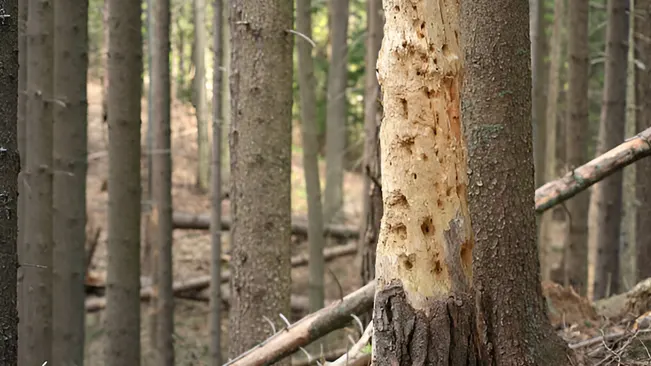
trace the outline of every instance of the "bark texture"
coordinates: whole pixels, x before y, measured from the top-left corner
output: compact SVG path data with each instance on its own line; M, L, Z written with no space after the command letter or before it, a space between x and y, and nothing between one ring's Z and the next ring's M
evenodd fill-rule
M174 303L173 288L172 233L173 229L172 214L172 169L170 101L171 94L170 71L170 0L150 0L153 25L150 29L152 33L150 48L151 60L151 73L152 77L150 81L151 95L151 126L153 130L153 149L156 153L150 155L152 160L152 168L151 181L154 222L156 222L155 243L158 247L156 251L157 264L155 265L158 294L155 304L156 310L156 349L157 365L174 366Z
M608 0L608 21L606 35L605 81L601 113L597 154L602 154L616 146L624 139L625 123L627 60L629 18L627 0ZM622 208L622 172L617 172L596 185L591 195L590 210L591 221L589 236L589 241L592 247L596 249L593 298L597 300L620 292L619 245Z
M233 221L231 236L233 248L232 259L230 326L229 355L235 357L268 336L272 330L262 316L276 320L277 328L282 326L278 314L288 314L290 310L290 252L291 218L290 194L292 81L293 71L293 35L287 31L293 29L293 2L261 2L254 0L232 0L230 20L232 40L230 85L232 96L230 144L231 158L231 206Z
M205 25L206 0L194 0L194 24L195 28L194 45L194 65L195 69L194 88L194 99L198 136L198 156L197 187L201 190L206 192L209 188L210 164L211 156L208 132L208 124L205 79L205 51L207 44L207 39Z
M364 123L365 132L364 151L364 167L365 173L363 191L363 205L364 212L360 231L359 250L359 261L361 265L361 284L366 284L375 278L375 254L383 210L382 193L379 183L381 179L379 132L382 116L380 100L381 92L377 79L376 72L377 60L383 36L383 17L381 0L367 0L367 34L365 68Z
M141 190L140 167L141 145L140 126L143 59L141 25L141 3L128 0L108 0L110 3L108 21L109 30L108 63L109 88L108 93L109 161L108 192L109 190L107 289L106 293L107 305L105 320L106 341L104 362L106 366L139 365L140 361L140 307L140 232Z
M587 159L588 136L585 132L589 129L588 106L589 54L588 36L589 0L577 0L568 3L569 7L568 38L568 80L566 138L566 154L567 170L572 171L582 165ZM572 286L580 295L587 295L588 255L588 233L587 218L589 203L589 191L580 193L566 203L569 219L568 243L565 253L565 284Z
M635 71L637 108L636 115L636 127L639 132L651 126L651 0L635 0L635 35L636 59L640 64L645 65L645 68L636 67ZM651 277L651 227L651 159L647 158L639 162L636 167L636 225L637 281Z
M468 200L476 242L473 270L478 322L483 362L495 365L569 365L567 346L554 332L549 322L540 282L540 267L536 245L535 215L531 198L534 192L534 175L531 128L531 81L529 67L529 39L527 15L527 3L517 0L478 0L462 4L461 21L467 67L462 97L462 110L469 155L469 173Z
M53 160L54 164L53 187L53 237L54 243L53 260L53 343L51 363L55 365L82 365L84 361L85 321L85 295L84 284L86 269L86 184L87 162L87 73L79 70L88 70L88 0L57 0L53 2L55 31L54 48L54 98L64 103L54 103Z
M18 176L20 168L20 161L16 118L18 114L19 74L19 6L17 0L4 1L2 10L11 17L0 21L0 77L0 287L2 294L0 298L0 353L0 365L17 365L18 355L17 271L18 267L17 243L18 229L17 213L18 209Z
M346 96L348 64L348 38L349 0L331 0L329 4L329 28L331 48L330 59L328 71L326 125L326 182L324 196L324 214L325 222L329 223L336 217L343 217L343 187L344 165L347 134L347 100Z
M298 55L298 80L300 92L300 104L302 131L304 174L306 185L308 209L308 232L310 260L309 265L309 287L310 311L314 312L323 307L324 303L324 269L325 265L323 253L325 242L318 159L318 132L316 102L316 81L314 75L314 70L311 44L303 39L299 39L297 43ZM296 30L311 40L312 36L311 5L311 0L298 0L296 4Z
M52 144L53 56L53 1L30 0L28 14L27 56L28 60L27 71L27 113L26 148L30 150L26 158L26 183L29 188L26 192L25 212L26 216L25 229L25 250L22 262L34 264L44 267L32 267L24 269L25 312L19 324L23 324L26 332L22 332L25 345L23 362L27 365L41 364L52 356L52 218Z
M378 61L378 79L383 92L384 117L380 133L382 181L384 212L377 248L376 267L377 282L374 321L373 364L378 365L478 365L478 355L472 287L472 253L474 241L466 199L467 180L466 151L460 116L460 92L464 62L459 36L459 5L457 1L427 1L385 0L383 6L386 18L385 33Z

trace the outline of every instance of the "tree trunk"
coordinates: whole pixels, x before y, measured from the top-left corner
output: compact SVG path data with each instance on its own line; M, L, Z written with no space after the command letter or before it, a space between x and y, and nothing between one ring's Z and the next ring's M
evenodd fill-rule
M28 187L25 205L26 216L25 229L25 238L26 245L23 258L24 263L36 264L44 267L24 269L25 302L26 310L20 323L24 325L25 356L24 361L25 365L41 364L52 357L52 251L53 247L52 234L52 146L53 67L53 11L51 1L29 0L27 51L28 55L27 85L28 89L26 147L30 151L26 158L26 183Z
M274 319L278 328L283 324L277 314L289 314L290 296L291 174L291 125L293 58L293 35L287 31L293 29L293 7L290 1L261 3L255 0L232 0L230 20L232 43L230 84L232 103L230 142L231 160L231 206L233 221L231 229L232 248L232 301L229 313L230 323L229 355L235 357L271 334L272 330L262 316Z
M140 167L141 146L140 127L143 58L142 53L141 14L141 6L139 2L128 0L110 0L108 61L109 81L108 100L109 114L109 173L108 182L109 204L108 221L109 225L108 240L107 289L107 308L105 316L106 344L104 353L106 366L131 365L140 365L140 301L139 297L140 279L140 232L141 190Z
M102 117L104 122L107 122L108 118L108 90L109 86L108 67L108 56L109 34L109 4L112 0L103 0L102 16L103 20L103 36L101 52L101 61L103 73L102 76Z
M382 4L381 0L367 0L367 25L368 31L367 35L365 67L364 122L365 133L364 148L364 163L365 171L363 191L363 212L359 243L358 260L361 265L361 278L362 286L375 278L375 254L383 209L382 194L381 188L378 184L381 178L380 164L379 131L382 115L380 102L381 92L376 75L377 60L383 36L383 23Z
M564 5L565 0L554 0L554 20L550 44L549 84L548 89L545 120L546 132L545 158L544 163L545 169L544 177L547 182L557 177L557 166L556 151L558 103L560 88L561 54L562 50L562 29L564 25L565 10ZM553 209L542 214L540 234L542 237L540 241L542 279L546 281L550 280L554 271L554 260L563 258L552 253L560 246L554 240ZM564 268L561 262L560 268Z
M569 67L568 72L568 86L566 135L566 154L567 170L571 171L580 166L587 160L587 154L588 136L586 132L589 128L588 108L589 54L588 36L589 0L577 0L569 3L568 44ZM587 239L588 235L587 217L589 204L589 191L578 194L566 203L569 219L568 242L565 253L565 266L566 284L571 286L584 297L587 293L588 255Z
M462 34L464 38L466 66L462 116L464 120L469 154L469 207L477 244L473 268L478 312L477 316L483 362L495 365L569 365L567 345L554 333L549 321L540 283L540 266L536 244L535 214L530 200L534 192L534 169L532 159L531 112L531 81L529 67L529 40L527 16L527 3L519 0L479 0L463 3L461 16Z
M221 177L222 190L228 192L230 181L230 152L228 148L229 144L229 136L228 132L230 129L231 109L230 88L229 84L231 47L230 46L231 41L229 19L229 8L230 0L223 0L222 25L222 33L223 45L221 65L224 76L221 83L222 92L221 93L221 102L222 130L227 132L222 134L222 146L226 147L221 149L221 164L222 168Z
M347 43L349 10L349 0L331 0L329 11L329 29L331 44L331 49L328 72L326 126L326 182L324 196L324 217L326 223L330 223L334 218L343 218L343 184L344 166L347 132L347 101L346 97L348 64L348 47Z
M636 67L636 99L637 103L636 120L637 130L641 131L650 125L651 117L651 0L635 0L635 7L636 18L635 25L635 34L636 60L641 64L647 66L643 69ZM637 281L651 277L651 228L651 159L646 158L639 162L636 166L636 223Z
M298 79L300 91L300 106L302 126L303 159L308 203L308 235L310 252L309 269L309 288L310 312L315 312L324 306L324 269L325 265L323 252L325 243L318 160L318 128L317 124L315 80L311 44L304 39L299 38L297 42L298 54ZM296 5L296 30L308 38L312 39L311 0L297 0Z
M181 20L188 15L185 14L186 2L182 0L178 6L179 10L178 16L176 18L177 38L178 42L176 44L177 49L178 65L176 77L176 98L180 100L184 100L185 96L186 77L185 62L185 32L181 25Z
M628 0L608 0L608 16L605 73L605 79L597 155L601 154L618 145L624 138L625 121L628 27ZM619 250L622 204L622 172L618 172L596 185L591 196L590 213L592 221L589 239L596 250L593 299L597 300L619 292L620 286Z
M156 222L155 242L158 247L157 252L156 276L158 288L156 303L156 348L157 364L170 366L174 365L174 299L172 287L173 281L172 240L172 163L170 113L171 92L170 77L170 0L150 0L152 5L151 12L153 23L150 48L151 52L151 78L150 83L152 104L150 107L152 120L150 122L154 134L152 161L151 183L154 221Z
M207 45L205 23L205 13L206 11L205 0L194 0L194 24L195 28L194 47L195 51L194 56L195 71L194 86L195 90L194 95L194 100L197 124L198 137L197 141L198 147L198 158L197 187L202 191L208 191L209 187L210 163L210 150L208 132L208 124L206 98L205 75L205 49Z
M3 339L0 343L0 365L17 365L18 359L18 350L17 275L18 265L17 246L18 224L17 218L18 206L18 176L20 168L20 159L16 118L19 114L18 110L19 80L19 26L24 18L23 3L19 12L18 0L9 0L0 5L0 10L11 17L0 21L1 30L0 35L0 64L3 70L0 74L0 120L0 178L0 236L0 287L2 291L0 298L0 327Z
M545 34L546 25L544 4L544 0L531 0L531 37L532 45L531 47L532 71L533 127L534 150L535 164L535 177L536 187L542 186L545 182L545 157L546 135L546 122L545 118L547 105L546 91L547 81L547 70L545 66L545 59L547 52L547 42Z
M213 78L212 113L213 153L211 171L212 176L211 183L211 273L210 300L210 353L211 365L218 366L222 365L221 348L221 285L221 245L222 183L222 164L221 160L222 152L222 137L223 121L222 117L223 109L222 88L224 71L222 67L224 38L223 36L224 20L223 14L224 10L224 0L213 0Z
M55 33L54 48L54 96L56 100L65 101L65 105L57 103L53 104L54 118L53 149L54 155L53 195L53 237L54 241L53 262L53 334L52 365L82 365L84 361L85 321L85 295L84 284L86 269L86 198L87 152L87 82L88 56L88 1L68 0L57 0L53 3Z
M379 365L445 364L450 365L479 365L475 325L475 311L472 290L472 251L474 242L466 198L467 179L466 152L459 113L461 78L464 68L459 37L459 6L457 1L430 2L426 1L385 0L383 4L386 16L385 33L378 61L379 82L383 92L384 118L380 133L384 214L377 247L376 270L377 283L374 312L373 364Z

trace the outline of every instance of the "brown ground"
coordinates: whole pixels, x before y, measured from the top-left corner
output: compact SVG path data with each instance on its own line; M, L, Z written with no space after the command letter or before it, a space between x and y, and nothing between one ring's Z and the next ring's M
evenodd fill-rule
M89 227L102 229L99 241L91 267L92 276L102 282L105 277L106 262L107 196L105 188L108 168L107 144L108 140L108 130L101 118L101 86L95 82L88 85L89 113L88 141L89 157L87 188ZM197 166L196 123L193 108L175 101L172 106L173 192L174 210L195 213L206 213L210 207L210 196L198 192L194 187ZM177 300L175 317L177 342L177 365L206 365L207 361L209 339L208 326L208 307L206 303L188 300ZM209 274L210 244L208 232L175 230L173 247L175 280L187 279ZM326 298L335 299L357 288L358 274L352 257L338 259L329 263L328 267L338 278L326 274ZM302 165L302 152L298 146L300 142L295 136L292 165L292 210L294 215L305 215L307 210ZM101 328L102 312L87 315L87 365L103 365L102 354L103 337ZM358 225L361 208L361 176L351 173L345 173L345 210L349 225ZM307 295L307 271L305 267L292 271L293 294ZM148 359L147 305L142 303L142 341L144 365L151 364ZM142 141L144 147L147 125L146 101L143 100L142 119ZM307 251L307 244L301 243L293 247L294 254ZM146 161L144 151L141 160L143 183L146 176ZM224 201L224 213L228 215L228 201ZM224 249L227 253L230 245L225 237ZM226 343L228 338L225 332L222 338ZM341 339L345 332L341 331L337 338ZM227 318L222 324L227 327ZM324 177L323 162L321 168Z

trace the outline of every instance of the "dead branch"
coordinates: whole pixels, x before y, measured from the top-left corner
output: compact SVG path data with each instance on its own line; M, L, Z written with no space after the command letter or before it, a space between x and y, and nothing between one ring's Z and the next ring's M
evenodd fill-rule
M281 330L257 346L224 365L225 366L232 365L262 365L271 364L293 353L302 347L337 329L342 328L352 320L351 315L369 310L373 305L373 299L375 291L375 281L373 281L358 290L348 295L342 300L307 316L286 328Z
M634 137L627 140L623 143L582 166L575 169L559 179L547 183L536 190L535 197L535 207L537 212L540 213L570 198L604 178L642 158L651 155L651 128L648 128Z
M181 229L208 230L210 225L210 214L195 214L180 212L174 212L173 217L174 229ZM336 224L332 224L324 226L324 235L339 239L356 239L359 235L359 228ZM307 236L307 219L293 216L292 221L292 234L296 235ZM222 217L222 230L229 230L231 225L231 219L228 217Z

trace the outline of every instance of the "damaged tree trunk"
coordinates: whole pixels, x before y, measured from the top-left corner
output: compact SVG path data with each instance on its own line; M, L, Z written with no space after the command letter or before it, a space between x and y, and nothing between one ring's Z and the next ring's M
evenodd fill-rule
M377 283L374 314L373 364L378 365L473 365L478 363L474 304L471 285L473 235L466 200L467 176L465 143L461 130L459 95L463 65L461 46L459 40L459 2L451 0L431 1L384 0L383 4L386 17L385 34L378 62L379 81L383 91L384 117L380 134L382 182L384 211L377 249L376 270Z

